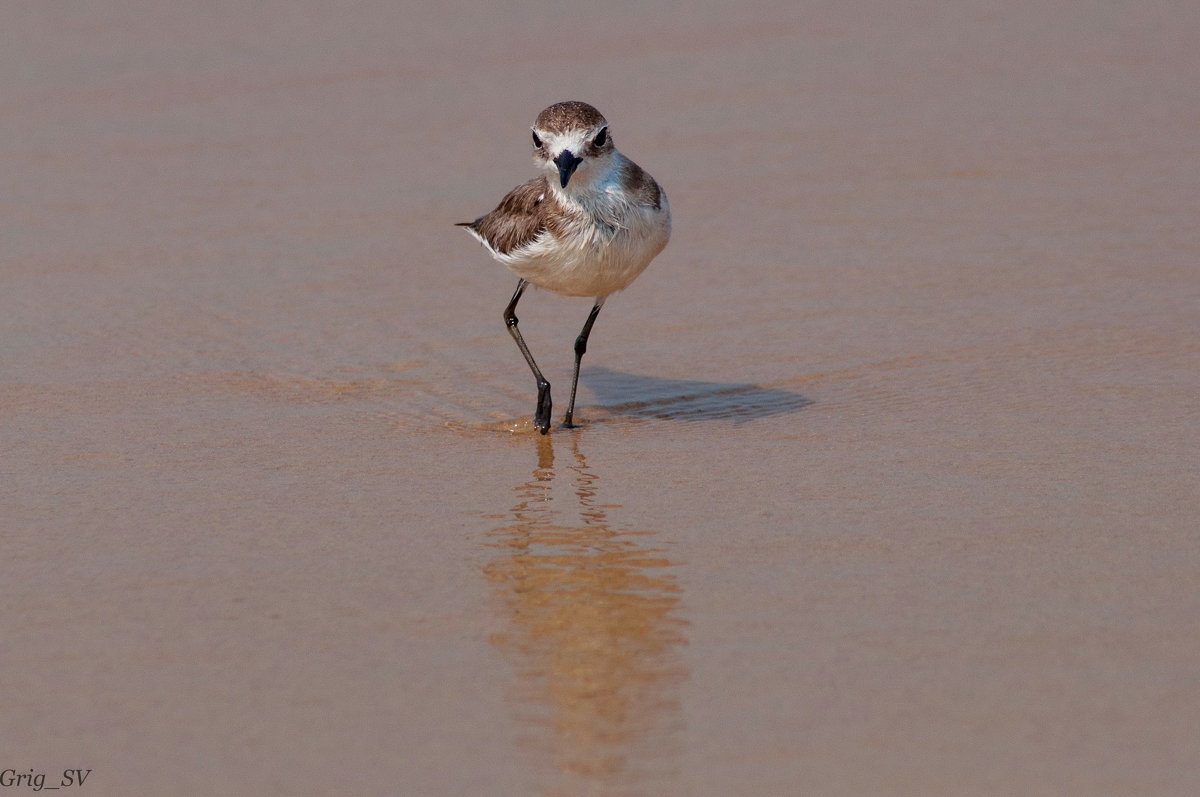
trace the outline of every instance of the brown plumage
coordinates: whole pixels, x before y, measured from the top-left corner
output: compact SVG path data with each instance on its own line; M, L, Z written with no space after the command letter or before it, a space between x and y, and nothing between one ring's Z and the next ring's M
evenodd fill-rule
M489 247L497 253L506 254L519 247L533 241L545 228L540 211L549 189L546 178L540 176L514 188L502 199L497 208L471 222L464 222L457 225L468 227L486 241Z
M540 113L535 120L534 127L547 132L560 133L570 129L587 129L594 126L606 124L606 120L598 110L589 104L579 101L567 101L558 103L547 108Z
M652 207L656 210L660 209L660 188L656 181L635 163L627 160L623 163L622 174L622 181L629 192L635 196L639 204L646 207Z
M505 196L494 210L472 222L463 222L456 225L468 227L483 239L491 249L500 254L509 254L514 250L531 243L543 232L547 230L557 236L562 230L568 211L556 201L545 177L541 176L516 187Z

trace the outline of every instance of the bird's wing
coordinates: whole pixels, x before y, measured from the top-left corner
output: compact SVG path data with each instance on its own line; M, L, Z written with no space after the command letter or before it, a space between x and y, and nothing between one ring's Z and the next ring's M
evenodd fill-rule
M546 229L541 211L548 192L548 185L546 177L542 176L516 187L505 196L494 210L472 222L462 223L492 250L499 254L507 254L532 242Z

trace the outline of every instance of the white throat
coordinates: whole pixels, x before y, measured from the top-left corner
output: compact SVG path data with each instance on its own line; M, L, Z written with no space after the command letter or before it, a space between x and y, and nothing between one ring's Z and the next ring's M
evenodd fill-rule
M601 159L585 159L576 170L565 188L561 186L557 168L553 162L546 163L545 167L547 180L555 194L561 199L571 203L590 205L600 195L620 190L622 156L614 150Z

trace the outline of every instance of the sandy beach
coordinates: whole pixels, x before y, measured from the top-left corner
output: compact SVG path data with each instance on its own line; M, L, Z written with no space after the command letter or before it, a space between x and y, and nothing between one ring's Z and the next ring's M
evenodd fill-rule
M414 8L388 2L14 3L0 8L0 216L0 542L1 791L56 786L93 795L1190 795L1200 792L1200 265L1200 5L1175 2L717 3L691 9L663 2L569 9L545 1ZM517 280L458 228L532 175L528 126L545 105L581 98L605 113L618 146L666 186L675 220L671 245L598 319L581 374L578 429L533 433L534 384L500 317ZM591 303L531 290L520 304L521 327L564 411L574 341Z

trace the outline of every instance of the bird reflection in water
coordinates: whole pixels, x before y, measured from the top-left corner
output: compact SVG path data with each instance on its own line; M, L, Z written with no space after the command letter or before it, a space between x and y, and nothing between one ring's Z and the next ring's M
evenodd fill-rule
M680 722L677 690L687 674L681 657L685 624L677 615L680 593L671 562L651 532L614 523L609 515L620 506L602 503L598 495L599 476L588 468L576 434L571 436L571 465L556 468L551 436L537 436L537 466L529 480L515 487L516 501L503 524L488 535L487 544L499 550L483 571L503 604L505 629L492 640L514 663L519 678L514 695L534 746L551 757L564 780L564 795L595 788L607 791L645 784L671 773L673 737Z

